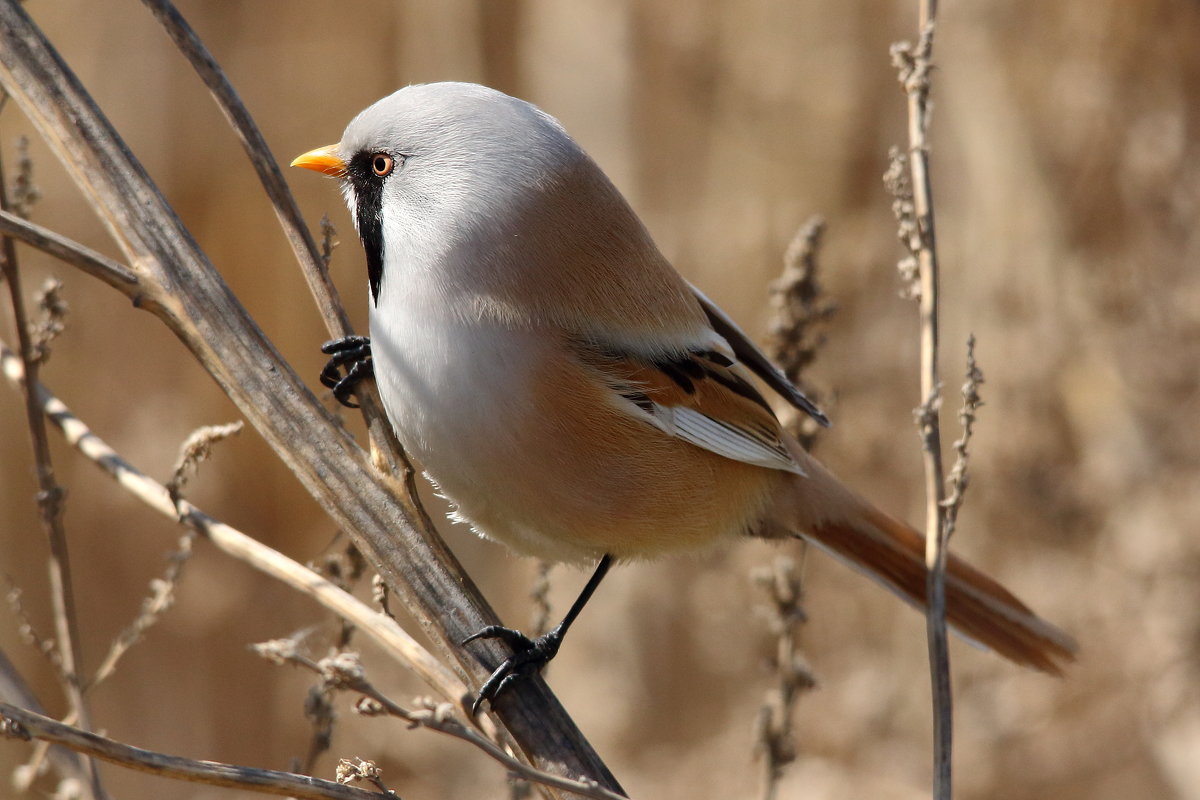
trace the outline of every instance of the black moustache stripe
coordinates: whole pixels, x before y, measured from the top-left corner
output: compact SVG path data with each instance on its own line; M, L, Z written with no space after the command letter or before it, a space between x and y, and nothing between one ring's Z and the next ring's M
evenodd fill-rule
M368 275L373 302L377 307L383 272L384 244L382 230L382 194L384 179L375 176L371 168L371 153L359 153L352 158L347 168L347 179L351 182L356 200L357 229L366 255Z

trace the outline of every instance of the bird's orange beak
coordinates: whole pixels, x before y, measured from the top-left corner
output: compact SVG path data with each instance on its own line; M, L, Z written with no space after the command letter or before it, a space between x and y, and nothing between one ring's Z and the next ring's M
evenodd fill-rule
M290 166L301 167L335 177L342 177L346 174L347 164L337 155L338 143L316 149L303 154L292 161Z

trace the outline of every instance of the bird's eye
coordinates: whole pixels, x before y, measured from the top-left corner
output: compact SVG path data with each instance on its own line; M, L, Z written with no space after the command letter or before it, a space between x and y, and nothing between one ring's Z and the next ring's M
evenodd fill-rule
M375 175L379 177L385 177L393 171L395 163L393 157L385 153L378 153L372 156L371 162L372 170Z

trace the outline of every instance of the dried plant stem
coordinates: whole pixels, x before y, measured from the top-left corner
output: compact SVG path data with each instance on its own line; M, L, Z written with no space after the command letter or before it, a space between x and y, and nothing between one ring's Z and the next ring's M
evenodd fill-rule
M227 554L289 585L360 628L370 636L395 660L407 666L431 688L451 702L461 703L468 692L465 684L402 629L395 621L371 608L313 571L228 525L209 516L185 500L174 501L168 488L138 470L99 437L41 384L31 384L37 398L39 414L47 415L70 444L116 480L120 486L158 512L191 527ZM22 382L23 370L20 360L0 341L0 370L11 383L18 385Z
M0 734L23 739L33 738L58 744L79 752L133 769L175 779L311 800L395 800L393 795L370 792L328 781L290 773L185 758L132 747L6 703L0 703Z
M936 0L919 0L919 38L915 47L907 43L892 46L892 56L907 98L908 124L908 160L911 197L897 196L897 203L912 200L908 218L901 217L901 236L909 250L908 269L915 260L921 336L921 391L923 400L916 413L924 453L926 496L927 633L933 703L934 743L933 797L948 800L952 795L952 693L945 608L945 571L948 531L944 514L945 482L941 450L939 417L941 384L938 376L939 322L938 269L928 137L930 77L937 5Z
M777 683L768 693L766 701L759 711L756 726L756 754L762 761L759 797L763 800L774 800L785 768L796 759L793 719L796 701L802 692L812 689L817 684L808 664L799 651L798 641L800 628L807 619L803 606L803 589L798 570L792 559L779 556L771 566L757 569L752 577L768 596L769 604L765 609L769 626L775 637L774 669Z
M182 576L184 567L190 557L195 533L189 530L178 539L176 551L168 556L168 564L163 576L150 582L150 593L144 600L137 616L111 643L108 651L85 688L90 691L113 675L118 664L124 656L162 616L174 603L176 589Z
M8 285L21 362L28 380L23 382L27 426L32 440L38 489L37 499L42 525L48 541L48 564L57 649L65 683L64 689L73 715L84 729L90 727L90 718L80 673L80 643L67 537L63 523L63 505L65 490L57 484L44 419L40 411L34 389L40 364L28 322L14 240L8 236L2 236L3 275ZM11 207L2 162L0 160L0 211L8 213ZM87 765L90 776L91 792L97 798L105 796L95 764L89 761Z
M764 800L774 800L786 767L797 757L792 723L799 694L815 686L815 680L799 648L799 628L806 621L801 580L791 558L776 558L770 567L760 567L751 574L754 581L764 588L770 602L766 609L768 625L775 640L775 686L768 690L764 704L760 707L755 726L755 754L761 764L759 796ZM824 340L819 329L835 313L836 307L825 298L819 279L818 254L826 224L821 216L811 216L799 229L784 254L782 275L770 285L771 318L766 352L792 383L805 389L813 400L819 399L802 382L804 370L815 360ZM808 451L815 443L821 426L810 416L791 410L783 423Z
M14 584L10 576L6 576L6 581L10 586L5 598L20 638L42 656L53 671L59 682L65 684L67 680L61 661L61 655L55 645L54 641L40 634L25 609L22 590ZM13 363L20 363L12 353Z
M803 379L803 372L814 362L825 339L820 329L836 313L836 306L825 297L819 278L818 256L826 225L822 216L811 216L800 228L785 252L783 272L770 286L771 314L766 352L792 383L799 387L816 403L821 399ZM790 409L784 423L806 450L811 450L822 427L812 417Z
M530 596L534 609L530 625L530 630L535 637L544 634L550 629L552 610L549 599L549 594L551 586L550 575L553 565L550 561L539 560L536 567L537 571L533 584L530 590Z
M411 710L397 704L380 691L369 681L357 655L346 652L315 662L298 653L292 640L279 640L255 646L261 656L276 663L288 663L308 669L321 676L325 685L331 689L348 690L362 695L366 701L358 704L358 712L369 715L384 714L402 719L414 726L423 727L470 743L522 779L538 784L596 800L624 800L624 796L613 792L590 780L575 780L536 769L516 759L460 720L453 705L418 700L419 709Z

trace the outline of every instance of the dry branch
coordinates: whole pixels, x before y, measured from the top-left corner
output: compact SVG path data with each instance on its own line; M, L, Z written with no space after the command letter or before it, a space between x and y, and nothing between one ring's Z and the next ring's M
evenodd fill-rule
M147 631L158 622L175 601L175 591L183 574L184 568L191 555L195 531L189 530L182 535L177 542L178 548L167 557L167 567L162 577L151 580L149 594L144 598L138 613L132 622L113 639L106 655L85 687L89 692L113 675L119 662L130 649L141 640Z
M189 759L134 747L80 729L5 703L0 703L0 735L23 739L35 738L64 746L76 751L132 769L175 779L311 800L395 800L393 795L365 791L333 782L286 772Z
M15 0L0 3L0 80L66 167L125 254L138 283L130 285L109 272L109 281L158 317L174 332L339 526L346 530L433 640L477 686L506 653L499 644L488 644L483 659L458 645L468 635L498 619L435 532L423 525L399 486L374 470L363 452L293 372L240 305L72 73ZM558 773L590 777L615 790L620 787L541 680L531 679L514 686L493 707L523 751L541 768Z
M301 666L321 676L324 685L329 688L355 692L363 696L356 710L365 715L385 714L404 720L412 727L423 727L472 744L518 777L541 786L563 790L593 800L619 800L623 797L589 780L574 780L535 769L515 759L459 719L453 705L425 700L416 700L417 710L408 709L392 701L370 682L356 654L345 652L315 662L299 654L292 640L278 640L257 645L255 649L262 656L275 663Z
M786 767L796 759L796 751L793 720L796 702L800 694L816 686L816 680L798 647L800 626L808 620L803 608L803 589L796 565L791 558L777 557L770 567L760 567L751 576L767 596L769 604L763 609L775 641L774 668L776 685L770 689L756 721L756 755L762 762L759 796L764 800L774 800L778 793L779 783Z
M897 215L901 228L901 238L910 254L901 264L901 272L910 272L915 263L920 322L921 382L922 403L915 412L924 454L926 499L927 632L933 709L934 748L933 797L948 800L952 795L952 691L949 661L948 633L945 615L945 575L948 533L944 514L945 482L942 459L939 417L941 383L938 376L939 322L938 268L928 138L930 79L937 0L919 0L919 38L915 47L908 42L892 45L892 59L907 99L909 182L903 181L902 162L894 153L888 177L895 181Z

